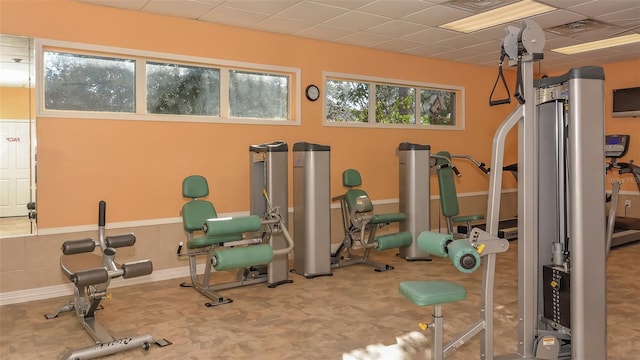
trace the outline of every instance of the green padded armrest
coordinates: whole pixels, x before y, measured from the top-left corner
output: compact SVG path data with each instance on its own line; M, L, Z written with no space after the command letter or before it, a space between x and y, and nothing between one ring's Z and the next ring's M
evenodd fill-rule
M476 215L457 216L453 217L452 220L454 222L470 222L484 219L484 215L480 214L474 214Z
M441 304L459 301L466 299L466 289L458 284L448 281L406 281L399 284L399 292L415 304L421 306L425 306Z
M189 249L193 249L207 247L213 245L222 243L242 240L242 234L231 234L233 235L215 236L206 236L195 238L187 242L187 246Z
M375 224L380 224L398 222L406 220L406 214L402 213L388 213L384 214L374 214L371 219L370 223Z

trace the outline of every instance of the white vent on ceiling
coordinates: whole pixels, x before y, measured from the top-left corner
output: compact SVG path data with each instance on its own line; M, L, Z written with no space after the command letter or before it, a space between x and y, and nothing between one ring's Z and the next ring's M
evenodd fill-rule
M570 37L572 36L590 31L604 29L612 27L611 25L604 23L591 19L585 19L581 20L545 29L545 30L558 35Z
M513 3L520 1L521 0L451 0L442 4L452 7L468 11L475 13L480 13L507 5Z

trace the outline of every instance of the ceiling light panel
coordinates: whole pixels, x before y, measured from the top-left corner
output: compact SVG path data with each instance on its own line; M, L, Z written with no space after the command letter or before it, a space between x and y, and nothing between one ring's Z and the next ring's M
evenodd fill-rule
M468 33L502 24L555 10L553 7L530 0L524 0L519 2L508 5L455 21L440 26L440 27L464 33Z
M640 43L640 34L631 34L613 38L596 41L575 45L560 48L552 49L551 51L568 55L584 52L608 48L618 46L631 44L636 43Z

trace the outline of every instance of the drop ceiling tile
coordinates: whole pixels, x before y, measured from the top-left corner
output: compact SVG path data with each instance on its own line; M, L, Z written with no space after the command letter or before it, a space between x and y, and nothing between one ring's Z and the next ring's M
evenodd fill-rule
M158 14L181 17L191 19L197 19L204 15L217 6L216 4L192 1L166 0L151 0L143 8L144 11Z
M472 35L479 36L485 38L491 39L498 40L502 41L507 34L506 30L508 26L514 26L519 28L521 23L518 20L513 22L507 23L499 25L489 28L473 32Z
M131 10L141 10L148 2L148 0L130 0L126 1L116 0L78 0L76 1L87 3L103 6L111 7L120 8Z
M349 9L357 9L368 4L375 2L375 0L313 0L314 2L332 6L341 7Z
M637 59L639 55L640 57L640 43L636 43L634 44L630 44L617 47L620 50L631 54L635 54Z
M468 47L479 43L483 43L489 40L489 39L481 37L469 35L461 35L456 37L445 40L440 42L436 42L439 46L442 42L447 43L445 45L454 48L458 49Z
M614 37L624 29L617 27L610 27L608 28L588 31L577 33L572 37L576 39L581 41L588 42L595 41L612 37Z
M441 5L437 5L404 17L402 20L414 22L418 24L434 27L469 16L474 14L469 12Z
M343 37L343 38L338 39L339 42L357 46L369 47L376 43L380 43L384 41L391 40L391 38L381 35L364 32L357 32L357 33Z
M537 0L537 2L539 2L552 6L556 8L569 8L569 7L578 5L589 1L595 1L593 0Z
M391 20L390 18L358 11L350 11L342 15L335 17L324 22L327 25L356 30L365 30Z
M337 27L329 26L322 24L317 24L319 25L312 26L297 33L295 35L307 38L311 38L319 40L329 41L333 41L337 38L341 38L355 33L354 30L345 29Z
M198 20L240 27L252 27L260 21L268 17L268 15L240 9L223 6L219 6L203 16Z
M468 16L471 12L448 6L447 0L188 0L72 0L85 3L186 18L198 18L203 21L330 41L400 52L420 56L458 58L483 64L485 56L489 56L495 45L489 45L485 48L474 45L490 41L500 44L505 35L506 25L520 26L520 20L465 35L436 27L441 24ZM547 58L562 64L570 63L574 57L550 53L549 49L576 44L601 38L639 32L640 20L640 0L535 0L558 8L554 11L531 18L543 28L542 29L590 18L621 28L617 32L605 31L584 32L567 37L545 31ZM637 59L640 52L640 43L617 48L616 51L594 58L592 54L590 58L593 62L615 59ZM552 64L545 67L554 68L565 65ZM572 64L582 60L578 55Z
M277 16L271 16L259 22L252 27L252 29L264 31L271 32L286 34L294 34L309 28L316 24L303 21L296 20L289 18Z
M442 54L448 52L455 50L454 49L446 47L430 44L432 45L425 45L414 48L406 51L407 54L415 55L420 56L433 57L439 54Z
M562 36L552 39L547 39L546 43L544 48L549 50L557 48L569 46L576 45L583 43L583 42L576 39L571 38L567 37L560 37Z
M409 41L403 40L394 39L379 43L374 45L375 48L378 49L395 52L404 52L411 49L421 46L421 44Z
M224 6L227 7L244 10L261 13L264 14L273 15L277 14L283 10L299 2L298 0L228 0L224 2Z
M398 20L392 20L368 29L365 31L377 34L390 36L395 37L401 37L422 30L426 29L426 26L415 24L415 23Z
M593 17L597 20L628 28L640 26L640 6L621 11L600 15Z
M461 57L459 60L466 63L478 63L476 62L485 63L492 62L496 67L498 66L501 54L500 50L497 51L481 53L476 52L472 55L467 57Z
M568 8L571 11L582 14L588 17L595 17L617 12L622 10L626 11L628 9L638 5L638 0L594 0L575 5Z
M310 23L315 23L313 24L321 23L335 17L345 13L345 8L334 6L325 5L323 4L310 1L302 1L284 10L278 14L281 17L291 18Z
M439 28L435 27L431 27L402 37L404 39L425 44L429 44L439 42L460 36L460 33L453 31Z
M531 17L532 20L534 21L543 29L565 24L580 20L586 19L586 16L569 11L565 10L557 10L545 13Z
M379 0L359 8L359 11L361 11L373 14L399 19L403 17L434 6L434 5L426 2L401 0Z

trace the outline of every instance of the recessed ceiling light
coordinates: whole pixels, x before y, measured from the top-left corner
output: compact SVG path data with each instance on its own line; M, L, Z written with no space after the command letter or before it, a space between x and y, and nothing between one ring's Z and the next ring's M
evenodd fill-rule
M517 3L508 5L455 21L445 24L439 26L443 28L460 32L468 33L525 18L550 11L556 8L529 0L524 0Z
M584 52L618 46L630 44L640 42L640 34L630 34L632 35L627 35L613 38L595 41L590 42L576 45L553 49L551 51L563 54L568 55Z

